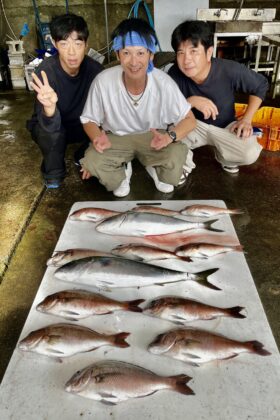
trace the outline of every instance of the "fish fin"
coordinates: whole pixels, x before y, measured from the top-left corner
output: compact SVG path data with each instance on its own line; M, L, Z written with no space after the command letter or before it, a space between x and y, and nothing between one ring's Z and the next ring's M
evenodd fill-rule
M117 403L106 400L105 399L101 399L100 402L104 404L104 405L115 406Z
M260 342L255 340L253 341L249 341L244 343L248 348L249 351L256 354L264 356L271 355L271 353L262 347L264 347L264 345Z
M186 257L180 257L178 256L179 259L185 262L193 262L193 259L188 256Z
M219 220L220 219L216 219L212 220L204 222L204 225L205 229L216 232L224 232L223 230L212 227L213 224Z
M213 274L219 270L218 268L213 268L215 269L211 269L196 273L195 274L195 279L193 279L199 282L199 284L200 284L208 288L215 290L221 290L221 289L208 281L208 277Z
M114 344L118 347L127 348L125 347L130 347L130 344L125 341L125 339L131 334L127 332L123 332L115 335Z
M169 284L181 282L186 280L187 279L189 278L184 278L186 279L182 279L173 281L168 281L160 283L154 283L154 285L159 286L165 286L163 285Z
M127 302L127 310L134 312L141 312L144 310L137 305L139 305L144 302L145 302L145 299L136 299L138 300L134 300Z
M246 308L239 306L234 306L236 307L229 308L227 309L228 313L231 317L238 318L243 319L241 318L246 318L246 315L241 314L240 311L244 310Z
M66 354L62 351L57 350L50 348L46 350L48 351L48 352L53 355L63 355Z
M186 375L182 374L180 375L174 376L169 378L172 382L172 390L180 393L186 395L193 395L195 394L193 390L185 384L191 380L192 378Z

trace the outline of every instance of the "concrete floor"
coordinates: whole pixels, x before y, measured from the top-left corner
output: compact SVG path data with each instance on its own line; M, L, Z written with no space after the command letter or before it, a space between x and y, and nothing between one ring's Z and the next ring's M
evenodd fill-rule
M46 260L50 257L58 239L70 208L75 201L115 201L114 196L106 191L96 180L82 181L72 159L74 147L72 145L67 155L68 176L60 190L48 191L43 187L39 169L41 157L36 145L32 142L25 128L25 120L32 113L33 99L32 93L24 91L0 93L0 136L1 154L0 167L2 184L0 200L1 209L0 216L1 223L0 240L0 273L2 277L0 288L0 381L3 376L46 268ZM224 173L214 159L212 150L208 147L195 151L195 161L198 167L189 178L187 185L171 194L163 194L155 190L152 180L137 162L133 163L131 194L123 200L158 200L223 199L228 207L244 208L244 214L232 219L239 239L246 251L246 258L261 299L278 347L280 346L280 281L279 258L280 230L279 218L280 200L280 152L263 151L258 161L253 165L242 168L238 176Z

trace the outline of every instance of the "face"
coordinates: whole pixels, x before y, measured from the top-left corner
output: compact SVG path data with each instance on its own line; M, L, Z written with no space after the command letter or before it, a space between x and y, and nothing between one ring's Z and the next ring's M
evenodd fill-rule
M123 69L126 77L133 80L141 80L146 78L147 68L148 68L149 60L153 60L153 54L148 50L144 47L140 46L128 46L118 51L118 58Z
M53 43L58 51L60 63L64 71L70 75L75 76L79 71L80 66L85 56L87 46L86 42L78 39L78 34L74 30L66 40L61 40Z
M202 83L207 77L210 70L211 64L211 59L213 51L213 47L208 48L206 52L203 45L199 42L196 48L189 39L186 41L181 43L177 51L177 63L179 68L185 75L193 80L198 83Z

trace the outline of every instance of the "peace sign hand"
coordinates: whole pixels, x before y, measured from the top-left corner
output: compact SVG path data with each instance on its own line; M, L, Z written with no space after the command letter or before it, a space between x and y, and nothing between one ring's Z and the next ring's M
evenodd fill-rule
M58 100L57 94L49 84L47 76L45 72L41 70L42 82L39 78L35 73L32 73L32 75L33 81L30 83L32 87L37 93L37 98L39 102L43 105L44 109L46 115L50 117L54 115L56 106L56 103Z

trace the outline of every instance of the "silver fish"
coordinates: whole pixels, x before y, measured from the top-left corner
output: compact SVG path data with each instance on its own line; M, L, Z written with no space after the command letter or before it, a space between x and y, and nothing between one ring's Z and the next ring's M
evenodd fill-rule
M99 251L91 249L66 249L68 250L60 251L56 251L50 259L48 259L47 264L49 266L54 266L58 267L63 265L69 262L83 258L91 256L110 256L111 254L107 252L103 251Z
M205 243L201 242L202 243L193 243L185 245L179 247L175 250L175 254L181 257L185 257L202 258L207 259L207 258L215 256L219 254L231 252L235 251L236 252L242 252L244 248L240 245L222 245L209 243Z
M244 213L242 210L238 209L230 209L201 204L197 204L189 206L188 206L181 210L180 214L189 216L208 217L221 215L226 214L240 214Z
M99 232L111 235L137 236L156 235L160 235L187 230L196 229L206 229L214 231L222 231L211 227L218 220L213 220L206 222L191 222L173 217L149 213L144 213L126 212L128 213L118 215L104 220L96 226L96 230Z
M168 251L155 247L138 244L129 244L125 245L120 245L111 250L112 254L122 257L138 261L142 261L145 262L162 260L175 259L188 262L192 261L191 258L178 256L173 252Z
M160 376L148 370L138 366L123 362L110 360L93 364L75 373L65 386L65 391L108 404L113 405L132 398L138 398L147 396L164 389L168 389L186 395L192 395L195 393L186 384L191 378L184 374L166 377Z
M32 332L20 342L18 346L20 350L33 352L50 357L63 358L75 355L76 354L90 351L103 346L129 347L129 344L124 339L128 337L130 333L123 332L121 333L110 335L101 334L88 328L70 324L65 324L61 323L48 326Z
M198 320L211 320L220 317L224 317L245 318L245 316L239 312L245 308L238 306L227 308L221 308L208 305L194 300L173 296L167 296L154 299L144 308L143 313L149 315L168 320L177 323L183 323Z
M191 280L196 281L203 285L216 290L221 290L207 281L207 277L219 270L216 268L197 273L189 273L172 270L132 260L116 257L89 257L71 262L57 269L55 273L55 277L60 280L79 283L100 288L140 287L154 285L162 285L166 283L171 283L186 280Z
M272 354L263 348L263 344L257 341L252 341L242 342L231 339L224 336L201 330L197 330L192 328L185 328L183 329L172 330L158 336L153 343L150 344L148 349L151 353L159 355L164 355L186 362L195 366L216 360L220 360L233 358L242 353L252 353L264 356Z
M100 208L88 207L90 208L82 208L78 210L73 212L69 217L71 220L80 221L86 221L97 222L116 215L120 214L121 213L116 211Z
M86 318L93 315L97 315L108 314L120 310L125 311L142 312L142 309L138 305L145 301L144 299L120 302L106 297L99 294L97 294L84 290L64 290L48 296L41 302L37 305L36 309L41 312L63 317L70 320L78 320Z

